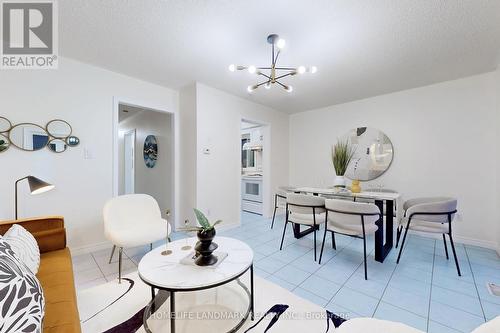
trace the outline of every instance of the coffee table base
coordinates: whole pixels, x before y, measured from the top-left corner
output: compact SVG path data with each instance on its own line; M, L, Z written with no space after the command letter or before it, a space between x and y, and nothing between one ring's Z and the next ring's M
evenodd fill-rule
M147 333L152 333L152 332L148 325L147 321L164 303L168 298L170 302L170 333L176 333L175 320L175 294L178 292L184 292L197 291L214 288L231 282L235 280L241 288L245 291L249 298L249 304L246 312L242 319L231 329L226 333L233 333L237 332L248 318L251 314L251 320L254 321L254 283L253 264L248 269L238 276L231 280L214 286L202 287L191 290L170 290L151 286L152 299L148 304L145 309L143 317L143 322L144 328ZM240 277L249 270L250 272L250 291L247 286L241 282ZM158 293L155 296L155 289L159 289Z

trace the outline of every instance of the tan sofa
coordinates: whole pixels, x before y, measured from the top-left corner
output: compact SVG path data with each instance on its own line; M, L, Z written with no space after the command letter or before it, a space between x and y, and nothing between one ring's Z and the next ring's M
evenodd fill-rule
M39 246L41 254L41 261L39 270L37 276L41 283L45 297L45 315L43 323L43 333L66 333L81 332L72 265L70 252L66 245L66 235L63 217L53 216L48 217L32 218L12 221L4 221L0 222L0 234L2 235L9 229L12 224L19 224L33 234Z

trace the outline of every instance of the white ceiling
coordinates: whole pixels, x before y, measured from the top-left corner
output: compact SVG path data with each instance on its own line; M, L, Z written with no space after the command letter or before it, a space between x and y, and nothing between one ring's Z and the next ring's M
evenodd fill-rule
M177 0L65 0L59 2L59 45L61 55L176 89L196 81L201 82L285 112L291 113L430 84L493 70L500 56L500 0L295 0ZM277 33L288 42L280 58L280 65L316 65L319 73L288 78L285 82L294 86L294 91L290 94L277 87L270 90L260 89L249 95L245 87L260 80L247 72L230 73L226 68L232 63L262 66L269 64L270 50L265 38L271 33Z

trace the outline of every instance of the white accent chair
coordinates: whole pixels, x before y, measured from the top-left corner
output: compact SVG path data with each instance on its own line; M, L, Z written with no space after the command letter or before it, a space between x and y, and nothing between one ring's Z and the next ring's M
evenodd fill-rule
M104 225L105 237L112 242L113 246L109 262L110 264L117 246L119 249L119 281L121 284L122 264L122 255L124 247L135 247L149 244L152 250L152 243L169 237L171 230L168 221L162 218L159 206L156 200L149 195L143 194L131 194L116 197L108 200L103 209Z
M332 243L335 244L334 239L334 232L351 237L363 239L364 260L365 280L367 279L366 244L366 236L375 233L379 227L375 224L379 219L381 214L379 209L375 204L335 199L326 199L325 203L327 224L325 228L319 261L320 265L322 257L327 230L332 232Z
M447 234L450 240L458 274L461 277L461 273L452 236L452 227L451 225L457 211L457 201L455 198L443 197L426 197L407 200L403 206L405 213L403 218L400 222L397 231L397 235L396 248L398 245L403 228L405 230L397 261L399 263L408 231L412 230L429 233L442 234L446 258L449 259L445 235Z
M288 193L286 197L286 215L284 228L280 248L281 251L282 249L286 230L288 223L313 227L314 239L314 261L317 261L316 242L316 233L319 228L319 225L323 224L326 220L325 208L324 205L325 199L318 196L306 195L302 194Z

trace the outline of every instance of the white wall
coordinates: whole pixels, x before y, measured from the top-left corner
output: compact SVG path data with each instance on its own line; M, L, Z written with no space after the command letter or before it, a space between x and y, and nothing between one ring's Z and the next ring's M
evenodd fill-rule
M196 106L196 85L193 84L181 89L179 95L179 149L179 155L181 167L179 170L179 177L181 186L179 186L179 197L180 201L179 206L178 223L183 225L185 220L193 221L193 208L197 207L196 200L196 180L197 158L196 154L197 150L197 129Z
M500 128L496 98L500 90L495 90L498 73L488 73L462 79L310 111L292 115L290 119L290 183L297 185L333 185L334 174L329 155L332 144L351 128L365 126L377 128L385 132L393 142L395 155L392 165L388 171L373 183L381 183L387 188L397 189L407 198L420 196L446 195L459 197L459 214L453 233L463 240L495 248L498 241L493 230L498 230L498 206L500 201L496 180L499 174L499 164L498 133Z
M272 194L277 186L288 183L288 115L272 109L240 98L201 84L196 84L197 138L196 206L209 214L212 219L222 219L226 225L240 223L241 187L241 145L240 140L242 119L264 124L267 129L264 133L264 163L263 168L264 176L271 180L263 192L264 200L264 211L266 216L270 216L271 210ZM209 155L203 153L204 147L210 149Z
M36 152L25 152L11 147L7 152L0 154L0 189L0 219L12 219L14 215L14 180L31 173L56 185L56 190L36 196L28 196L26 183L21 185L20 200L20 216L61 215L65 216L69 245L74 249L105 241L101 213L105 201L111 197L113 191L112 178L113 147L112 134L113 98L117 96L140 102L146 106L156 105L163 110L177 112L178 105L178 93L172 90L119 74L71 60L62 58L58 70L18 71L2 71L0 75L0 96L1 114L10 119L13 123L32 122L44 125L51 119L60 118L67 120L73 127L74 132L81 140L80 146L72 148L61 154L55 154L46 149ZM92 159L84 159L84 148L89 149Z
M136 114L128 118L119 123L119 195L124 194L124 133L131 130L135 130L136 135L135 148L135 193L142 193L151 195L157 200L163 217L166 218L167 209L174 213L173 200L173 146L172 119L171 114L147 110ZM143 152L144 142L148 135L155 135L158 145L158 158L154 168L148 168L144 162Z

